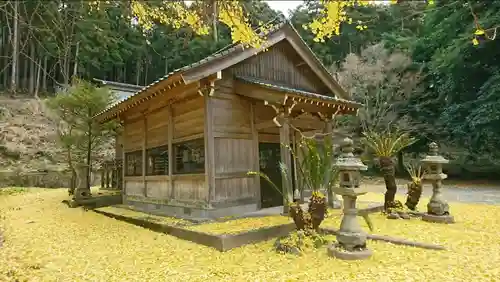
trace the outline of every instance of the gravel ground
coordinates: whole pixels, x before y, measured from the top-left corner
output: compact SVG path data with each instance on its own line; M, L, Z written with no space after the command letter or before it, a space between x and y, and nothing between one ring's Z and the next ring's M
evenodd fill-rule
M445 185L442 189L444 198L451 202L478 203L500 205L500 187L489 186L479 187L459 187L452 185L447 186ZM376 185L366 185L367 190L371 192L385 192L385 185ZM432 186L429 184L424 185L423 197L430 197L432 194ZM407 194L407 189L406 185L398 185L398 194Z

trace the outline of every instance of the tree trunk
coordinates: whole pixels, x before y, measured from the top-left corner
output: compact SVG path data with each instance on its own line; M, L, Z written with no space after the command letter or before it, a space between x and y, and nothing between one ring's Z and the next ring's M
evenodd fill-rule
M404 157L403 151L399 151L398 154L398 159L397 157L398 163L398 168L397 166L398 175L403 175L405 174Z
M405 205L411 210L415 211L416 208L418 204L422 194L422 183L418 184L414 183L415 182L412 182L408 183L408 190L407 199Z
M46 92L47 90L47 72L48 58L45 54L44 56L43 69L42 87L42 91Z
M13 96L16 92L17 88L17 77L19 52L18 47L18 11L19 1L13 1L14 9L14 13L13 17L14 23L13 27L12 46L12 62L11 79L11 83L10 88Z
M87 187L85 188L90 189L90 180L91 164L92 144L92 122L90 122L89 121L87 131L88 129L87 152L86 161L87 167L86 171ZM91 110L89 108L89 116L92 116Z
M218 38L217 19L217 0L212 0L212 29L214 42L218 43Z
M140 79L141 69L141 65L140 56L137 60L136 65L136 85L140 85Z
M32 40L31 39L30 46L30 66L29 85L29 91L30 95L34 95L35 89L35 79L37 71L36 62L35 55L36 57L35 49L35 45L34 45Z
M79 50L80 42L77 42L75 54L74 68L73 71L73 77L76 78L78 73L78 62Z
M145 66L144 75L144 84L142 85L148 85L148 77L149 61L149 56L146 56L145 60L145 64L144 68Z
M21 83L21 89L26 92L29 91L29 87L28 83L29 77L29 71L31 63L31 59L28 55L24 55L26 56L23 56L24 60L24 64L23 65L21 78L19 82L20 85ZM28 52L30 52L29 49Z
M380 157L379 159L381 171L383 175L385 184L386 186L386 190L384 202L384 209L387 210L395 200L395 196L397 191L397 187L396 183L394 163L391 157Z
M34 93L34 97L38 99L38 94L40 86L41 68L42 68L41 63L41 59L39 59L36 68L36 79Z

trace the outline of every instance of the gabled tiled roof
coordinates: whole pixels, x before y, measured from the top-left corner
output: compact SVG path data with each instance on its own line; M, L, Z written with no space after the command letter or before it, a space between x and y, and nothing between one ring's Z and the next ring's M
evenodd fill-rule
M112 109L138 95L146 91L156 85L172 76L177 74L181 74L189 70L194 68L211 62L232 53L237 50L242 48L242 45L239 43L233 43L221 49L209 56L199 61L185 66L172 71L166 74L148 85L143 87L134 94L123 100L117 102L95 116L98 116ZM268 31L268 35L274 33L282 28L287 25L296 33L298 38L300 39L300 43L312 54L312 57L320 67L320 70L325 73L333 79L332 75L297 32L297 31L289 21L278 18L275 25L272 29ZM348 94L335 82L336 87L338 87L338 91L344 98L348 98Z
M123 100L117 102L111 105L100 113L95 116L97 116L124 102L156 85L162 81L175 74L184 72L193 68L210 62L216 59L224 56L229 54L233 52L239 48L241 48L241 44L237 43L232 43L215 52L209 56L201 60L185 66L174 70L170 72L159 78L150 84L143 87L134 94ZM269 33L275 32L284 26L288 22L280 22L270 30Z

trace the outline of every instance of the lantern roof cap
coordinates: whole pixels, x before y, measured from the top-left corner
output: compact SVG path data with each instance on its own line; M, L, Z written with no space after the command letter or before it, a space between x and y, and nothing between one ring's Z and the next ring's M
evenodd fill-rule
M333 165L336 168L340 170L353 170L358 171L362 170L363 171L367 170L367 166L363 164L359 157L356 157L353 153L354 148L353 147L353 140L347 137L343 139L340 145L341 153L339 157L335 161Z
M449 163L449 160L445 158L438 154L438 144L435 142L433 142L429 144L429 154L424 157L421 161L422 163L431 164L445 164Z

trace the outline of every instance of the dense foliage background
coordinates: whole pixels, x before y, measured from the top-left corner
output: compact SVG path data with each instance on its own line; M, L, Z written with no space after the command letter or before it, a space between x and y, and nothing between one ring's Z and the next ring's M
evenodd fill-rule
M318 1L307 1L290 15L290 20L321 60L340 76L352 73L352 56L358 56L357 60L369 66L372 54L383 66L394 53L403 58L405 70L385 75L378 83L384 86L410 70L418 74L418 85L406 91L404 99L386 100L398 106L393 111L397 118L405 119L406 126L420 141L408 150L416 152L425 150L430 139L439 142L448 156L454 160L454 173L465 172L463 176L497 176L493 172L499 168L500 122L500 52L498 40L488 40L475 47L471 42L475 28L474 13L479 24L486 29L500 25L500 1L447 1L443 0L430 7L415 1L402 1L396 5L381 5L348 10L353 19L363 20L368 26L368 30L360 31L355 28L356 23L342 25L341 34L322 43L314 42L313 35L302 26L311 21L318 9ZM0 87L5 95L31 97L51 95L70 82L73 75L88 80L96 78L140 85L146 85L168 72L198 60L229 44L231 40L227 28L222 24L218 29L218 36L196 36L187 28L176 29L159 25L146 35L132 22L128 1L103 1L99 9L93 9L83 1L33 1L4 1L0 3ZM243 1L247 12L254 21L268 22L279 15L264 2L256 0ZM373 52L375 45L384 47L383 58ZM379 87L378 94L393 93L390 87Z

